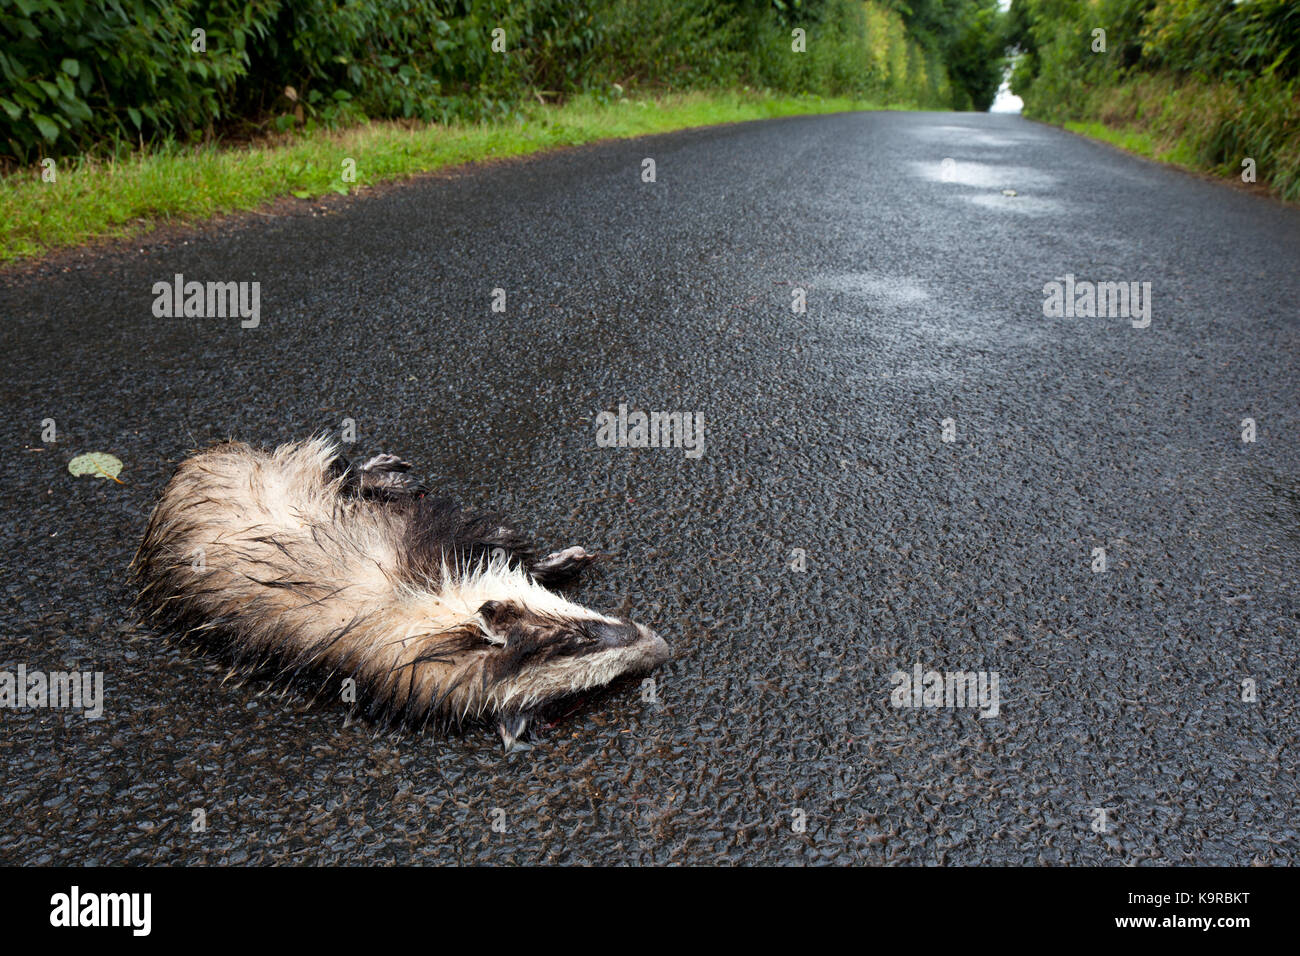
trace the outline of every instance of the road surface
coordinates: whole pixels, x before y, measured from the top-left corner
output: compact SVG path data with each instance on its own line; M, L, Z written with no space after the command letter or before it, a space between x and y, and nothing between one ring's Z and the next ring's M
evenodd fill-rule
M1297 862L1297 634L1300 623L1300 211L1009 115L880 112L777 120L616 142L437 175L311 216L277 212L9 275L0 285L4 449L0 670L103 672L103 718L41 708L0 710L0 861L27 863L927 863L1223 864ZM655 625L675 650L648 702L635 682L614 687L508 759L490 728L447 739L377 732L338 705L226 682L220 662L175 648L132 620L124 574L156 493L186 451L227 435L265 444L354 426L350 455L397 452L447 494L514 513L546 546L584 545L613 555L574 597ZM598 446L595 416L620 408L701 414L705 450ZM155 317L154 283L186 280L260 283L259 319ZM1045 285L1078 282L1149 283L1150 319L1045 315ZM895 706L895 691L919 669L984 680L984 706ZM122 459L121 484L67 473L71 457L96 450Z

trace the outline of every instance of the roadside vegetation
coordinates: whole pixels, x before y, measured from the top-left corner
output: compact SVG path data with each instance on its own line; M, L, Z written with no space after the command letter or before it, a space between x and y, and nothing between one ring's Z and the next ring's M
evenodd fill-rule
M1014 0L1006 24L1008 40L1018 53L1011 89L1024 100L1026 114L1186 167L1262 183L1287 200L1300 200L1300 2L1289 0Z
M13 261L93 239L133 236L160 222L193 220L236 211L252 210L279 196L307 200L335 193L348 194L366 186L473 161L503 158L606 139L633 137L690 127L784 116L878 108L880 104L844 98L688 93L633 100L579 95L559 106L523 105L517 119L479 122L419 123L385 120L282 136L240 150L213 144L152 149L117 160L77 159L58 173L57 185L30 174L11 176L0 193L0 261Z
M307 198L492 156L517 155L554 146L778 115L882 107L985 109L1001 76L997 0L353 0L0 0L0 262L101 236L131 235L157 222L252 208L280 196ZM355 162L355 179L342 175L347 158Z

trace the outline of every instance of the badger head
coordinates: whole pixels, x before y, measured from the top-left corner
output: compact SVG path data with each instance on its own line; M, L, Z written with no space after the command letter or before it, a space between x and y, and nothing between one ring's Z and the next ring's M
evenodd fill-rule
M646 626L599 613L568 600L537 583L521 569L494 562L450 583L460 605L471 611L469 623L478 643L461 660L455 679L459 692L453 695L462 711L494 714L507 752L528 748L520 739L533 716L558 700L607 684L621 676L647 672L667 660L671 653L665 641Z
M498 726L508 752L518 747L518 738L535 712L554 700L609 683L622 675L647 672L669 658L669 647L656 633L643 626L581 609L581 613L546 611L522 601L509 599L485 601L478 612L488 638L496 647L485 659L484 677L498 702Z

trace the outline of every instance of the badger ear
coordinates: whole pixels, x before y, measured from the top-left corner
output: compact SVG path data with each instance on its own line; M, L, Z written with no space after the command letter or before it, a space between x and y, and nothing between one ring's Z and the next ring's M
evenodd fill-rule
M519 615L518 609L509 603L494 600L490 600L481 605L477 613L493 631L507 628Z

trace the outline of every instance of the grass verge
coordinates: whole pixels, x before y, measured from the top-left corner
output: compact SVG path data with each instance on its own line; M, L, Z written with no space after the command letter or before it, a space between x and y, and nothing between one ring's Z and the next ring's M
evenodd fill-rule
M1187 144L1180 142L1170 145L1162 145L1151 132L1138 129L1112 128L1100 122L1089 122L1067 121L1062 125L1069 131L1106 142L1130 152L1187 169L1196 169L1195 157Z
M80 160L65 168L54 167L55 181L44 182L40 166L0 178L0 263L10 263L95 239L134 237L165 223L194 221L220 214L256 209L272 200L290 196L306 200L329 193L349 193L369 185L483 159L519 156L554 148L702 126L784 116L882 108L876 104L841 98L767 96L756 93L727 92L684 94L610 102L582 96L560 106L532 105L518 121L475 125L418 125L381 122L340 130L322 130L244 147L163 148L141 153L124 162ZM344 162L355 160L355 182L343 181Z
M1248 168L1254 179L1246 179L1285 201L1300 202L1300 81L1285 82L1269 75L1238 84L1158 75L1136 75L1118 83L1082 92L1069 102L1055 105L1027 101L1028 116L1062 124L1066 129L1184 169L1240 181Z

